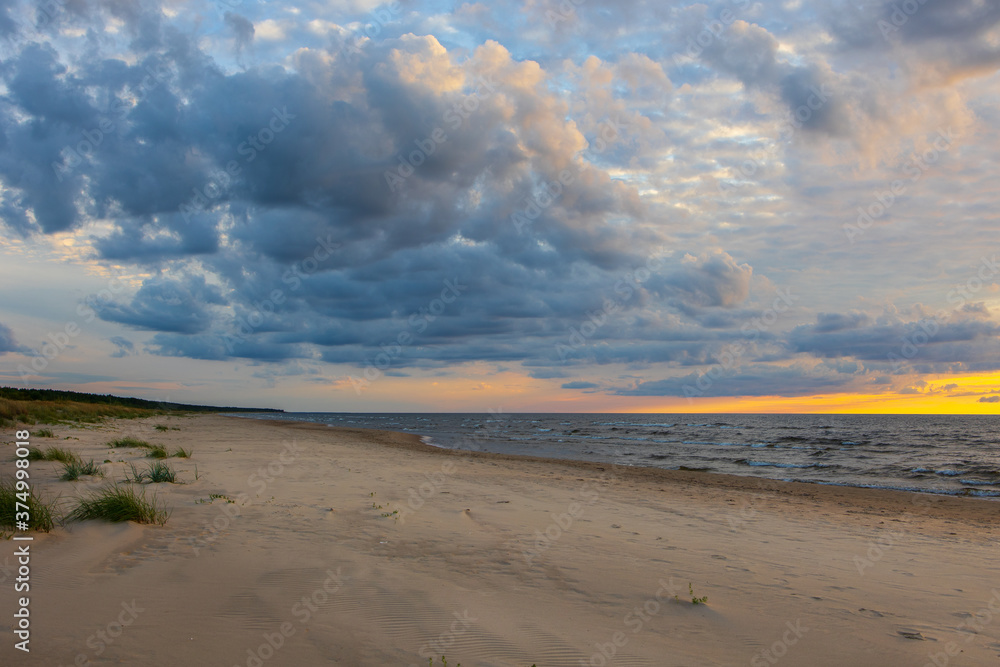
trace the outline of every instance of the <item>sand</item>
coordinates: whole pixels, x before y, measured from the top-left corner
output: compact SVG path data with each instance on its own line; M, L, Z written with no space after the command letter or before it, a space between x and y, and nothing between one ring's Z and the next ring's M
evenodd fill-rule
M987 665L1000 663L1000 562L997 558L999 503L988 500L774 482L699 473L684 473L438 450L409 435L209 416L120 421L84 429L54 427L56 439L34 439L34 445L61 445L89 458L147 462L138 450L108 450L104 443L125 434L195 451L192 459L169 459L184 483L148 485L172 512L165 526L77 522L37 536L31 544L31 653L14 650L14 541L0 541L3 642L0 665L214 665L220 666L425 665L445 654L449 665L835 665ZM58 482L59 463L33 462L32 475L42 492L68 501L108 482ZM12 471L13 445L0 450L5 475ZM125 463L106 464L108 479L123 478ZM689 583L696 597L707 596L707 604L692 604ZM156 433L154 423L181 429Z

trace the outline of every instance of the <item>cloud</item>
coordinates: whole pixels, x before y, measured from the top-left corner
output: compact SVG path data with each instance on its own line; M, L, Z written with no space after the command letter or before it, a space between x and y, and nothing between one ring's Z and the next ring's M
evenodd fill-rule
M599 385L595 383L582 381L575 381L562 384L561 387L563 389L594 389L599 387Z
M157 277L146 279L129 304L109 303L98 310L98 316L105 321L116 322L139 329L190 334L203 332L211 326L213 316L208 306L227 304L218 287L208 284L204 276L187 276L180 279Z
M984 403L1000 403L1000 396L993 395L995 396L984 396L979 398L979 402Z
M122 358L130 356L134 356L136 352L134 344L129 340L120 336L114 336L108 340L117 348L110 356L114 358Z
M0 218L9 234L30 245L45 235L80 261L127 268L141 283L135 293L98 310L103 322L152 333L141 346L115 335L113 357L136 353L275 366L257 373L268 382L327 364L361 370L382 351L400 346L385 374L405 376L408 368L459 374L467 361L513 366L535 378L593 390L573 378L638 373L644 378L613 390L628 395L676 395L742 343L731 377L714 382L709 394L792 395L871 384L896 387L902 373L987 371L997 365L999 332L985 292L929 333L926 314L895 306L917 298L943 303L990 240L980 223L995 208L991 181L1000 119L992 109L996 14L993 4L961 0L955 13L927 3L885 40L876 24L893 13L893 3L749 3L693 57L680 56L728 4L625 2L615 7L539 0L520 7L467 4L450 13L401 10L360 42L350 29L372 22L364 3L316 5L306 21L267 3L227 11L164 13L158 5L88 1L67 4L58 24L13 47L0 70L6 92L0 102ZM839 230L904 172L905 159L921 156L935 129L953 123L968 140L928 167L858 243L848 248ZM795 288L798 302L772 326L760 327L778 286ZM34 8L0 3L0 32ZM0 354L17 343L0 329ZM983 89L958 83L980 75Z
M1 356L9 352L23 352L24 348L18 344L12 331L9 327L1 323L0 324L0 356Z
M958 372L960 368L979 371L1000 368L996 355L1000 350L1000 325L988 319L958 313L948 322L930 318L909 321L889 312L874 319L857 312L844 315L818 314L816 324L796 327L787 337L791 351L828 359L847 358L880 364L884 367L914 364L924 372Z

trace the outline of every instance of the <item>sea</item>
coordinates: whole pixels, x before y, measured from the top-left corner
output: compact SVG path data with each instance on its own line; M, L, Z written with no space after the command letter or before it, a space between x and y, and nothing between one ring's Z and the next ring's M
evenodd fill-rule
M336 427L370 428L419 434L427 444L452 449L485 451L678 470L691 470L809 483L906 490L941 494L1000 498L1000 415L955 416L947 415L606 414L326 413L264 413L233 416L313 422Z

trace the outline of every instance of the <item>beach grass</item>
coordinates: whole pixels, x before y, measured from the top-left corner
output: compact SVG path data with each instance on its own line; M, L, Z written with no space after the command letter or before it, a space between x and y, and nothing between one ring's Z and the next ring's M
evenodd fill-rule
M136 483L142 483L146 481L157 483L165 482L170 483L176 483L176 472L172 469L164 461L158 461L151 464L147 470L143 471L138 470L134 464L130 464L130 472L126 472L125 478L127 482Z
M107 442L107 446L110 448L146 448L152 446L146 441L131 436L127 436Z
M138 490L132 485L117 485L107 487L79 500L77 507L72 510L66 519L73 521L100 520L111 522L133 521L139 523L164 525L170 514L158 507L155 495L147 500L144 490Z
M151 458L160 459L168 458L169 455L166 449L163 445L155 444L157 445L150 445L146 448L147 452L147 456Z
M18 520L17 512L24 512L23 505L27 505L27 510L29 517L27 523L29 529L49 532L54 526L56 513L55 502L46 502L37 493L26 484L19 487L17 482L13 480L0 480L0 526L14 528ZM17 503L21 503L23 507L18 507Z
M171 483L175 483L176 478L176 474L164 461L158 461L151 465L147 474L150 481L154 483L166 482Z
M130 419L151 416L157 413L152 410L116 405L86 403L71 401L19 400L0 398L0 426L19 423L30 425L41 424L55 424L75 422L100 423L109 418Z
M192 454L193 454L193 450L189 450L182 447L179 447L172 457L181 458L191 458Z
M33 435L39 437L54 438L55 436L52 430L47 428L42 429L34 430Z
M153 444L141 439L130 436L126 436L106 443L109 448L139 448L147 450L147 456L156 459L168 458L169 454L164 446L160 444Z
M62 476L60 477L61 481L75 481L81 476L86 475L103 477L104 474L100 467L92 459L85 463L81 460L77 460L64 463L64 471Z
M78 455L68 450L56 447L50 447L43 451L39 448L30 446L27 458L30 461L58 461L65 464L74 463L82 463Z

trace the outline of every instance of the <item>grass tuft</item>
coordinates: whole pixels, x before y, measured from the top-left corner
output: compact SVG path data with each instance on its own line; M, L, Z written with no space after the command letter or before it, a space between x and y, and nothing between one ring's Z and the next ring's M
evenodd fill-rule
M151 446L148 442L131 436L128 436L108 442L107 445L110 448L127 448L131 447L136 448L146 448Z
M158 461L151 465L149 470L148 477L151 482L156 483L164 482L175 483L176 477L176 473L164 462Z
M151 445L145 449L147 449L147 456L153 458L157 459L161 459L168 458L169 455L165 447L157 444L158 445Z
M176 473L164 461L157 461L149 466L147 470L143 471L139 471L134 464L130 464L130 472L126 472L125 481L133 483L142 483L146 481L154 483L168 482L169 483L176 483Z
M30 461L34 461L45 460L45 455L42 450L37 447L31 446L33 447L29 447L29 452L27 458Z
M45 429L39 429L33 432L33 436L39 437L54 438L55 436L51 429L43 428Z
M103 477L104 473L96 463L92 459L85 463L79 460L64 463L64 474L59 478L63 481L74 481L83 475L87 475Z
M173 456L177 458L191 458L192 454L193 454L193 450L188 450L180 446L173 455Z
M169 514L157 506L155 495L147 501L144 490L137 491L132 485L123 486L115 485L96 492L86 498L80 499L77 506L67 517L70 521L100 520L115 522L133 521L139 523L150 523L165 524Z
M65 464L74 463L81 463L81 460L77 454L61 448L53 447L48 447L40 458L31 458L39 456L35 452L40 450L33 451L29 450L29 460L35 460L58 461Z
M170 429L165 425L164 425L159 424L154 427L156 431L161 432L166 432Z
M48 532L54 527L56 511L54 502L44 502L39 495L22 480L20 485L12 480L0 480L0 526L15 528L18 511L25 511L15 504L19 502L28 506L29 519L28 523L29 529Z

